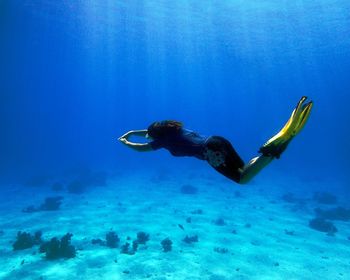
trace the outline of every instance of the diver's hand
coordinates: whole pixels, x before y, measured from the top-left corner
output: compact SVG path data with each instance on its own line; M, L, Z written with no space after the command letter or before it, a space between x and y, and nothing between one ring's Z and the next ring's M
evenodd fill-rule
M118 140L124 139L128 139L128 137L129 137L135 132L133 131L128 131L128 132L124 134L120 137L119 136Z
M119 141L124 144L127 145L129 144L129 141L125 138L122 137L118 138Z

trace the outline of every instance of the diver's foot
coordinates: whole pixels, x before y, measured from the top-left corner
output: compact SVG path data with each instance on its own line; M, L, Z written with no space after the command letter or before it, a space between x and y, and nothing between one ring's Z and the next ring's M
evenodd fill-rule
M290 118L282 129L274 136L267 141L259 150L264 156L268 156L272 157L279 158L281 154L287 147L290 142L293 138L295 136L301 131L310 115L311 109L313 105L312 101L305 103L307 97L303 96L298 103L296 107L293 111Z

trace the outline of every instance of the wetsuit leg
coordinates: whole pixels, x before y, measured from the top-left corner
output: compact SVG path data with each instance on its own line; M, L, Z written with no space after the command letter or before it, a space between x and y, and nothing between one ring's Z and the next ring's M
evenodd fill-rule
M228 140L220 136L213 136L208 139L206 144L206 148L212 151L222 153L224 160L224 162L218 166L212 165L208 159L208 161L211 166L220 173L232 180L236 182L239 182L241 178L241 171L244 166L244 162L243 161L231 144Z

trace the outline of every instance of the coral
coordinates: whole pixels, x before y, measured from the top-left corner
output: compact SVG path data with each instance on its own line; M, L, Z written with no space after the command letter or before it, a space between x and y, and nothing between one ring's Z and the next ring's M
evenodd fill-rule
M336 204L337 202L337 197L330 193L326 192L316 192L315 194L314 192L313 200L321 204Z
M87 186L85 184L78 180L74 180L68 185L67 189L69 193L77 194L81 194L85 192Z
M51 211L58 210L61 204L61 200L64 198L61 196L57 196L55 197L50 197L46 198L44 203L39 207L39 210L44 211Z
M106 234L106 246L112 248L117 248L119 244L120 240L118 236L115 232L111 231Z
M310 228L323 232L327 232L329 234L334 234L336 231L337 233L337 229L333 224L333 223L327 221L321 218L316 218L311 220L310 219L309 224Z
M139 243L137 240L134 240L132 243L132 249L135 253L137 251Z
M42 211L55 211L59 209L61 204L61 200L64 198L61 196L58 196L54 197L47 197L44 202L44 203L39 206L40 207L30 206L22 210L24 212L28 213Z
M252 240L250 243L254 246L260 246L261 245L261 241L257 240Z
M91 243L95 245L96 244L103 246L107 245L106 244L106 242L99 238L97 239L93 239L92 238Z
M184 242L188 244L195 243L193 242L198 242L198 237L197 235L191 236L189 236L185 235L187 236L183 239L183 243Z
M137 240L138 244L146 244L147 241L149 241L149 234L148 234L144 232L138 232L137 235Z
M285 229L284 231L286 235L294 236L295 234L295 232L294 231Z
M191 211L191 214L196 214L200 215L203 214L203 210L199 209L193 211Z
M182 194L197 194L198 190L197 188L191 185L187 184L188 185L183 185L180 190Z
M62 237L61 240L55 237L50 240L51 241L46 242L41 245L39 250L41 253L45 253L46 259L51 260L53 260L63 258L74 258L76 255L76 250L74 246L70 244L71 238L73 235L69 233L68 233Z
M227 248L219 247L215 247L214 250L214 252L221 253L219 254L224 254L228 253L228 249Z
M324 219L334 220L349 221L350 219L350 209L346 209L342 207L336 207L338 208L334 208L327 210L323 210L319 208L316 208L315 210L317 217Z
M125 244L121 246L121 251L119 251L123 254L126 254L131 255L135 254L135 251L134 250L130 248L130 243L126 242Z
M114 231L109 231L111 232L106 233L105 237L106 241L103 240L99 238L97 239L93 239L92 238L91 243L95 245L95 244L103 246L106 246L110 248L116 248L118 247L120 242L120 238L118 236Z
M33 237L30 233L28 233L19 231L17 234L17 238L13 245L13 250L21 250L30 248L41 243L42 242L41 237L42 233L39 231L36 232Z
M214 221L213 222L214 224L218 226L222 226L226 225L226 223L223 218L219 218Z
M36 231L34 235L34 241L35 245L37 245L41 243L42 243L42 238L41 240L42 232L40 231Z
M122 244L121 248L120 252L123 254L134 255L137 251L139 243L140 244L138 240L134 240L132 243L132 247L130 247L130 243L128 242L126 242L123 246Z
M163 252L168 252L172 250L172 244L173 242L168 238L167 238L163 240L162 239L161 243L163 250Z

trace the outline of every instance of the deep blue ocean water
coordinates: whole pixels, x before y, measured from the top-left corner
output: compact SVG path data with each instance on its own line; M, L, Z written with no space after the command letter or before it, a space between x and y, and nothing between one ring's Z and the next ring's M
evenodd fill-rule
M126 161L133 164L145 161L159 164L159 155L141 157L125 149L114 140L126 130L146 128L154 120L175 119L183 121L187 127L207 135L216 134L229 138L245 159L255 155L258 148L284 124L299 98L304 94L316 102L311 118L306 128L286 153L280 164L285 171L297 176L301 174L327 176L340 179L349 169L349 115L347 111L349 88L350 4L344 0L331 1L174 1L83 1L1 1L1 129L2 169L16 173L18 169L56 167L82 162L112 166L119 166ZM176 159L164 157L169 163Z
M223 179L208 166L193 158L174 158L166 150L149 153L137 153L118 143L117 138L128 130L146 128L152 121L167 119L180 120L189 128L205 135L220 135L230 140L245 161L256 155L260 146L283 126L300 97L305 95L314 101L314 108L304 130L295 138L279 161L275 162L253 180L257 184L270 178L285 184L295 179L314 184L328 182L322 189L332 190L344 199L349 196L350 120L349 108L350 91L350 2L346 0L299 0L295 1L253 0L196 1L192 0L102 1L5 0L0 2L0 179L4 188L25 182L30 177L45 174L60 174L67 169L84 167L138 177L138 174L153 173L165 169L168 174L176 174L183 169L212 175L219 180ZM290 190L304 192L293 185L289 185Z

